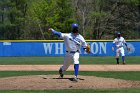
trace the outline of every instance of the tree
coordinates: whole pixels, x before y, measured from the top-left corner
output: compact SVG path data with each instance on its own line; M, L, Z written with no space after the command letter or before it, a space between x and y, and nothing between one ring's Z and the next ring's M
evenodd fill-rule
M51 27L59 31L64 32L70 32L71 28L70 24L74 22L78 23L80 25L79 30L80 34L81 34L87 39L110 39L114 38L114 33L117 31L121 31L126 38L132 39L140 37L140 21L139 23L140 15L140 0L0 0L0 39L52 39L52 37L47 31L49 27Z
M136 30L139 18L138 15L138 10L136 6L139 1L137 0L85 0L75 0L75 7L77 12L76 16L79 16L76 18L80 20L77 20L81 23L82 27L82 30L85 37L86 34L86 38L91 39L111 39L114 37L114 33L117 31L121 31L126 37L127 38L138 38L138 36ZM130 33L129 34L129 35L126 34ZM131 32L131 36L130 34Z
M1 16L0 27L1 39L20 39L21 32L22 30L23 25L24 27L25 16L27 8L27 4L26 2L28 1L24 0L1 0L0 3L0 7L1 5L0 9L1 13L0 18Z
M26 26L27 30L29 29L30 35L31 33L32 35L35 31L35 35L37 32L38 34L39 35L33 38L40 39L47 39L52 38L50 34L47 31L49 27L51 27L59 31L66 32L70 31L70 25L73 21L74 23L73 12L71 6L71 2L68 0L42 0L38 2L36 1L37 2L32 2L31 5L30 10L28 12L28 16L27 20L28 20L26 24L28 25L27 27ZM32 25L34 29L30 29L28 28L33 28L32 27ZM36 27L33 26L36 25ZM29 26L31 26L29 27L28 26Z
M138 36L137 27L138 27L137 25L139 21L138 21L139 19L138 18L139 14L138 16L138 10L137 6L138 0L124 0L117 2L117 7L115 11L116 11L114 14L115 17L116 15L116 19L114 23L115 27L117 31L121 31L126 38L134 38L132 39L137 38L140 36Z
M87 38L86 36L87 28L89 25L90 20L89 16L89 12L90 13L92 9L91 4L92 4L92 0L75 0L71 1L74 2L73 7L75 7L75 13L76 11L75 16L75 17L80 25L80 33L83 34L84 37Z

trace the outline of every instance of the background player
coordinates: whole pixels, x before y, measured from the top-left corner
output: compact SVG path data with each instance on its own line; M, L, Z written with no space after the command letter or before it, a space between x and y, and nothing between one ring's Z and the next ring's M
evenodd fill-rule
M75 78L74 76L74 81L78 81L77 76L78 76L79 66L79 57L80 47L82 46L86 52L90 53L90 50L86 42L85 43L85 39L78 33L78 24L72 24L72 32L70 33L64 33L58 32L51 28L50 27L49 31L52 31L53 34L63 39L64 39L64 43L66 48L66 54L64 60L63 66L61 66L59 71L60 77L63 77L64 71L66 71L70 65L73 60L74 64L74 72Z
M113 42L112 51L117 50L115 51L116 53L116 60L118 65L119 63L119 56L121 52L122 60L123 64L127 63L125 62L125 58L124 47L123 48L124 44L125 44L127 48L128 51L129 49L127 46L127 44L124 38L122 37L120 32L117 32L117 38L115 38Z

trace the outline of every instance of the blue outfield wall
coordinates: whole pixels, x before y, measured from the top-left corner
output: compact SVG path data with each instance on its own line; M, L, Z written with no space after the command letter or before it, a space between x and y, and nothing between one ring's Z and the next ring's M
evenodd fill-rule
M64 43L60 41L61 42L48 41L50 42L34 42L30 41L26 42L27 41L23 42L25 41L19 42L8 42L4 41L6 42L0 42L0 56L64 56L65 54L65 47ZM81 47L81 53L80 51L81 56L115 56L115 52L112 52L112 48L111 50L112 45L112 41L101 41L95 42L97 41L91 41L93 42L89 41L91 42L87 42L90 43L91 47L91 52L90 54L86 54ZM135 41L135 42L130 41L126 43L129 45L127 46L131 48L131 50L129 53L126 49L126 47L124 47L125 49L125 54L128 56L140 56L140 43L139 41Z

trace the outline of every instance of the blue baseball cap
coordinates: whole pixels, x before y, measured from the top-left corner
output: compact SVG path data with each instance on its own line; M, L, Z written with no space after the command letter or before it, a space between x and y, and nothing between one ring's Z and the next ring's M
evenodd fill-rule
M72 25L72 29L73 28L77 27L77 29L79 25L75 23L73 23Z
M119 35L122 33L118 32L116 33Z

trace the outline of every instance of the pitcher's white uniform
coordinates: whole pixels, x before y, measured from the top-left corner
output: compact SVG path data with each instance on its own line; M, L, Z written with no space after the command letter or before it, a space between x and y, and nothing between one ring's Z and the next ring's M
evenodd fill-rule
M63 66L61 67L62 69L62 71L66 71L70 65L73 60L74 64L79 64L79 54L81 46L84 48L86 48L87 44L85 41L85 39L79 34L75 36L74 35L73 33L67 33L69 34L65 33L61 33L61 38L65 39L64 40L64 42L66 49L66 54L64 60Z
M125 56L124 49L123 47L126 42L124 38L122 37L118 38L118 37L114 39L113 43L115 44L116 50L116 57L119 57L120 52L121 54L121 56Z
M63 39L64 39L64 43L66 48L66 54L64 60L63 66L60 67L59 72L61 78L63 78L64 72L65 71L67 70L73 60L74 64L73 62L74 66L74 74L75 76L73 80L77 82L78 80L77 75L78 77L79 67L79 54L81 46L84 48L85 51L87 49L87 45L84 38L78 33L78 24L74 23L70 26L72 26L72 32L70 33L64 33L58 32L51 28L50 27L49 31L52 31L53 34Z

